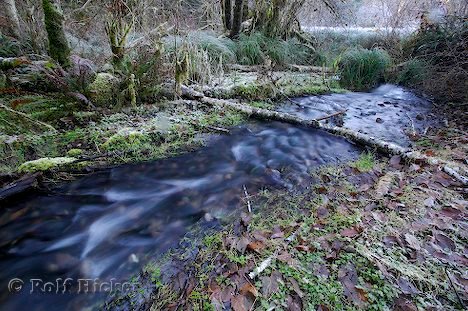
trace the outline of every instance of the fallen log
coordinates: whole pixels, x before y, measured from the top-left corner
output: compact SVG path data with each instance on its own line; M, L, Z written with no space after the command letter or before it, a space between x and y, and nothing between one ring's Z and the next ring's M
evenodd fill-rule
M38 183L38 179L40 175L40 173L36 173L31 175L27 175L0 189L0 201L4 200L15 195L23 192L32 188L33 188L37 187Z
M345 137L357 143L374 148L383 153L400 156L404 159L409 161L439 166L446 173L464 185L468 185L467 170L459 166L455 163L438 158L427 156L417 151L397 145L393 143L383 141L377 138L345 128L328 125L320 122L323 118L318 119L306 120L294 115L260 108L256 108L227 100L217 99L204 96L197 99L201 102L211 105L229 108L262 120L273 120L310 127L324 130L335 135Z

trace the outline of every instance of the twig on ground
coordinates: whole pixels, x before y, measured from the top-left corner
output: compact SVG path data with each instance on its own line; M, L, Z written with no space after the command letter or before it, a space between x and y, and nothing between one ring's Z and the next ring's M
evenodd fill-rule
M347 108L346 110L339 111L335 113L322 117L315 119L315 121L322 121L339 115L344 114L347 112Z
M253 212L252 211L251 204L249 199L249 195L246 188L245 184L244 183L243 188L244 192L246 200L247 200L247 205L249 213Z
M250 280L251 279L253 279L259 275L272 264L272 262L276 259L279 254L279 249L277 248L273 254L268 257L268 258L261 262L259 266L249 273ZM302 225L298 227L296 231L287 238L284 240L288 243L285 244L288 245L295 240L298 234L302 228Z
M412 119L407 112L406 115L409 120L411 124L412 130L412 136L416 136L417 134L414 123Z
M465 306L456 289L452 282L452 281L449 274L448 273L447 269L445 266L444 270L447 277L452 288L456 295L461 307L464 309L465 309Z

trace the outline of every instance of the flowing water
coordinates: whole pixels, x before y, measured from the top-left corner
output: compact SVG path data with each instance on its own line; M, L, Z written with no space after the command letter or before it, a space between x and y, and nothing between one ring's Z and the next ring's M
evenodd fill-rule
M250 194L264 187L291 188L308 184L310 170L324 164L330 164L356 159L361 151L358 147L346 140L321 131L276 123L254 123L234 129L231 135L213 138L208 146L189 154L153 162L122 166L98 172L57 188L51 193L32 194L15 200L2 207L0 219L0 301L2 310L80 310L105 296L82 293L91 285L122 281L135 273L148 261L178 243L192 224L200 223L204 226L215 226L217 222L228 214L245 209L244 186ZM401 131L405 118L402 112L428 115L429 105L412 94L390 85L371 93L357 93L299 98L300 106L288 105L280 109L311 118L345 106L350 110L345 119L345 126L372 132L386 138L407 142ZM375 123L375 117L381 117L385 123Z

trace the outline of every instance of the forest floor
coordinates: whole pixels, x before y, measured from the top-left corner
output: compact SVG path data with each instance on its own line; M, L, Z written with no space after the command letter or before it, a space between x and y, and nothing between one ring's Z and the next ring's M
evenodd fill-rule
M464 310L468 301L467 258L466 188L434 166L405 162L398 156L388 157L370 152L364 152L357 161L337 166L322 167L310 173L313 181L308 187L292 191L280 190L266 190L244 197L244 210L231 218L221 230L206 233L203 228L195 228L194 233L177 249L145 267L141 274L132 279L136 288L125 295L117 294L107 305L107 309L198 310L218 310L231 309L235 311L254 310L386 310ZM466 161L467 151L466 122L463 110L454 113L456 107L448 107L445 114L446 127L431 130L424 135L413 137L415 148L427 154L462 163Z
M387 158L367 151L355 162L333 167L324 167L310 173L313 181L307 188L293 191L266 190L245 198L245 211L232 217L221 230L205 233L185 242L185 246L146 266L141 274L133 279L136 289L111 301L107 306L112 309L220 310L227 306L236 311L259 309L264 310L286 309L291 310L381 309L392 308L399 310L464 309L468 298L466 235L466 189L436 167L404 162L398 157ZM59 95L22 93L1 94L2 102L27 116L0 109L1 151L0 186L26 174L40 170L45 181L63 181L103 167L126 163L152 160L199 148L213 134L226 134L225 129L246 122L247 117L234 111L221 110L189 100L163 101L117 112L102 108L95 111L89 111ZM275 102L265 100L343 91L332 87L322 74L287 72L253 75L240 70L231 73L211 91L210 97L235 98L256 107L274 109ZM468 152L464 113L447 109L447 126L414 138L416 148L428 154L459 162L465 161ZM64 164L50 163L53 158L72 159ZM265 270L250 276L251 271L263 266ZM42 158L50 159L26 165L21 164Z
M363 309L380 310L391 308L396 310L463 309L467 299L466 266L466 203L461 186L435 167L402 162L399 157L377 159L369 154L363 154L358 161L335 167L325 167L311 173L315 181L308 189L301 191L265 191L245 199L246 207L243 213L223 230L205 235L199 242L191 241L187 248L148 265L140 276L133 280L138 289L109 305L110 309L134 306L156 310L220 310L229 306L234 310L344 310ZM256 276L248 275L263 265L265 269ZM247 213L247 199L253 208L253 213Z

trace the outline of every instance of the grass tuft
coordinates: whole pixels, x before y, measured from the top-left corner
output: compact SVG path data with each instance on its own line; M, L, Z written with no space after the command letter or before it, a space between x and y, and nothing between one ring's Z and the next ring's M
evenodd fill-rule
M389 55L386 51L379 49L374 49L370 50L359 48L355 48L347 51L338 59L337 63L340 76L340 83L342 86L357 90L362 90L374 87L382 79L386 69L391 65L391 59Z

